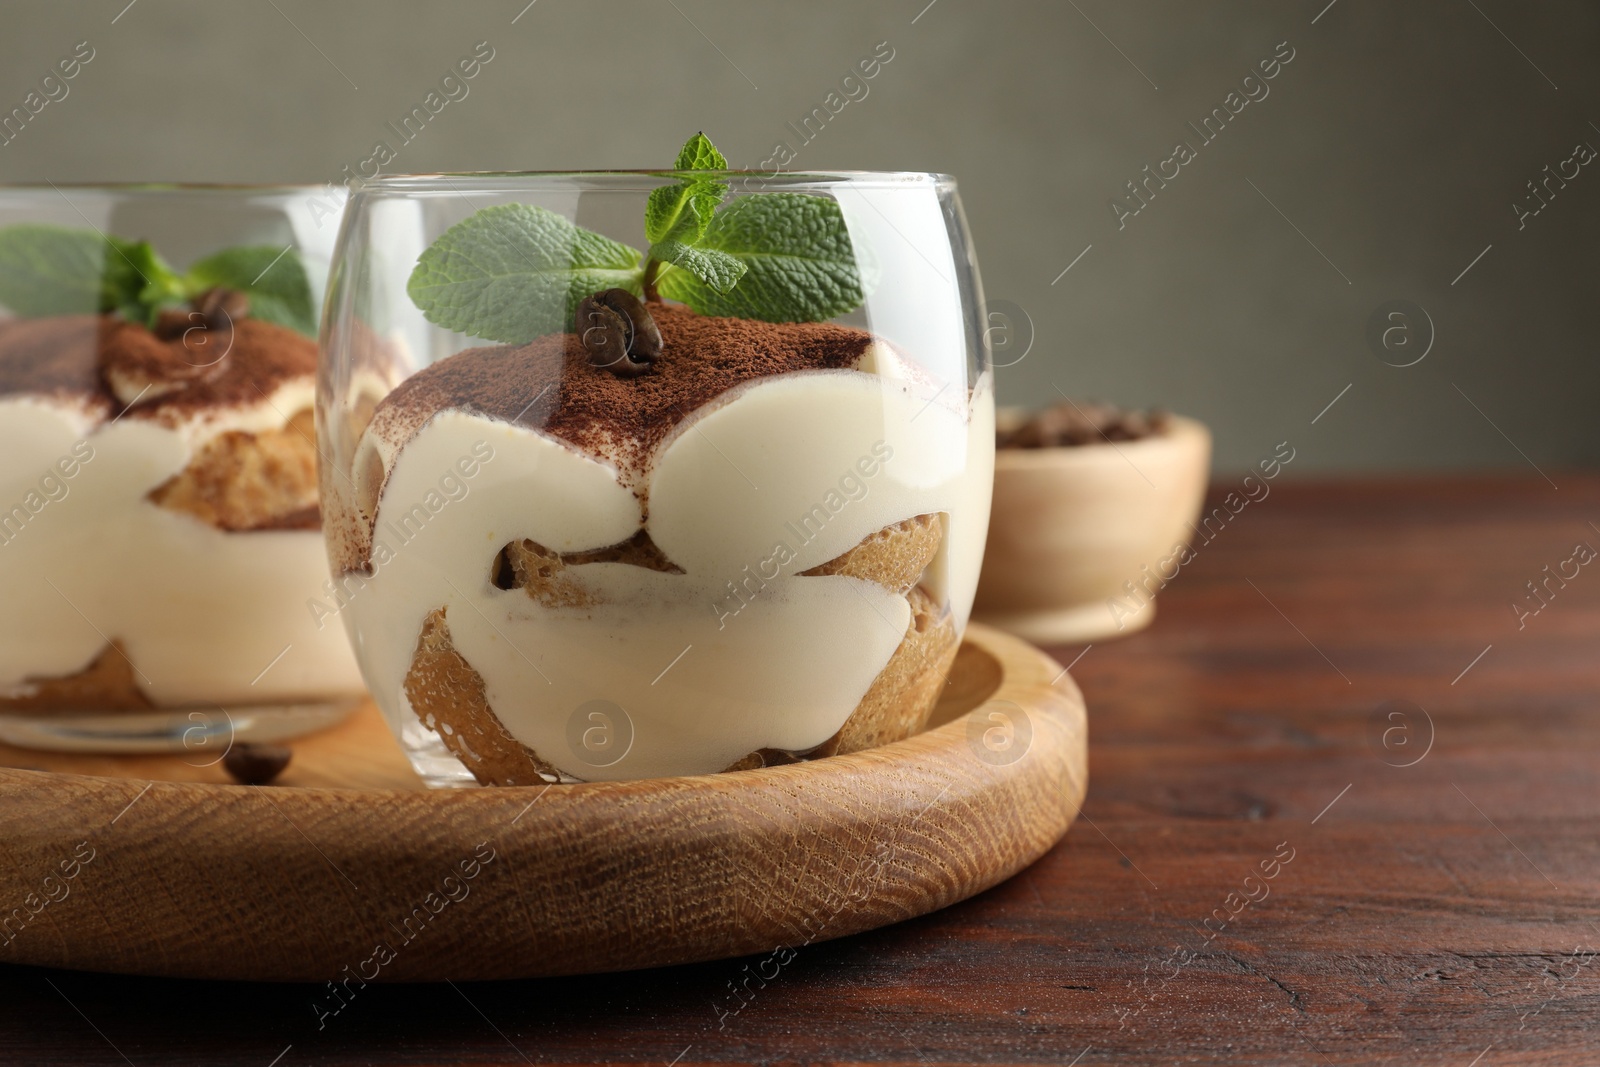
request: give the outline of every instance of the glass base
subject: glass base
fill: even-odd
[[[480,784],[472,773],[447,747],[438,735],[413,719],[400,729],[401,748],[416,773],[429,788],[477,788]],[[544,779],[547,784],[576,783],[582,779],[564,777]]]
[[[413,719],[401,728],[401,747],[414,770],[429,788],[465,788],[478,786],[476,779],[460,760],[450,752],[438,735]]]
[[[22,714],[0,714],[0,743],[37,750],[119,754],[155,753],[203,755],[211,752],[219,758],[234,741],[275,743],[314,732],[342,722],[363,703],[359,698],[340,701],[232,708],[177,708],[107,712],[84,711]]]

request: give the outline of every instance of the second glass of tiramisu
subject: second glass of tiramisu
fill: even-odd
[[[34,747],[181,751],[193,762],[215,762],[237,739],[277,740],[338,721],[363,690],[324,570],[317,487],[313,399],[319,300],[340,209],[322,190],[295,188],[133,186],[0,188],[0,577],[9,609],[0,616],[0,740]]]

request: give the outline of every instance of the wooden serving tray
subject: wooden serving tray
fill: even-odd
[[[1060,838],[1076,815],[1086,787],[1086,723],[1081,694],[1055,661],[1016,638],[973,624],[929,730],[875,750],[794,765],[701,777],[506,789],[425,790],[370,704],[341,726],[296,742],[294,763],[273,787],[239,787],[194,757],[64,755],[0,747],[0,866],[0,961],[145,975],[320,982],[479,980],[623,970],[768,952],[848,935],[934,911],[995,885],[1034,861]]]

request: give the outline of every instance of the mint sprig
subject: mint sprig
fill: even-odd
[[[822,321],[851,311],[863,301],[860,268],[836,201],[802,194],[772,193],[742,197],[718,212],[694,252],[717,256],[739,263],[741,276],[736,287],[720,288],[698,271],[676,270],[663,272],[659,284],[660,295],[686,303],[703,314],[781,321]]]
[[[719,294],[728,292],[746,271],[744,264],[722,252],[700,247],[727,190],[726,183],[686,176],[675,185],[653,190],[646,204],[645,235],[650,242],[642,285],[647,296],[655,296],[658,273],[668,265],[688,271]],[[724,171],[727,161],[703,133],[698,133],[681,149],[674,168],[679,172]]]
[[[445,231],[421,256],[408,284],[408,293],[429,321],[468,335],[517,345],[571,327],[573,313],[582,298],[608,288],[621,288],[649,300],[677,299],[701,314],[734,316],[774,322],[819,321],[852,311],[865,300],[858,258],[838,203],[830,198],[794,193],[757,193],[727,202],[726,159],[703,134],[695,134],[677,155],[674,184],[653,190],[647,200],[644,227],[649,246],[645,253],[578,226],[558,213],[519,203],[483,209]]]
[[[179,274],[145,240],[133,241],[92,231],[41,224],[20,224],[0,229],[0,302],[15,315],[26,317],[115,312],[132,321],[153,325],[163,309],[185,305],[207,290],[218,286],[240,291],[250,298],[251,316],[310,334],[316,331],[313,296],[304,266],[295,252],[272,246],[241,246],[215,253]]]
[[[183,278],[168,266],[148,241],[130,241],[108,236],[103,275],[102,311],[117,310],[127,319],[153,325],[160,310],[183,302],[187,297]]]
[[[508,343],[524,343],[540,335],[566,329],[576,306],[584,297],[609,288],[625,288],[637,295],[641,288],[638,250],[578,227],[556,212],[527,204],[508,204],[483,209],[449,229],[422,254],[407,284],[407,292],[432,322],[461,333]]]
[[[675,185],[655,189],[647,199],[645,226],[646,239],[654,244],[673,236],[696,241],[710,222],[712,214],[726,194],[726,184],[718,181],[688,178]],[[697,133],[680,151],[673,169],[680,172],[727,170],[727,161],[702,133]]]
[[[304,265],[292,249],[286,253],[272,246],[237,246],[214,254],[191,265],[183,280],[183,299],[214,286],[243,292],[249,299],[250,317],[314,335],[317,327],[313,293]]]

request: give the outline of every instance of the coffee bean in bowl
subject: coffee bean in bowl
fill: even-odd
[[[1069,400],[1029,415],[1012,425],[999,424],[997,428],[997,448],[1033,448],[1070,447],[1101,443],[1139,440],[1164,432],[1171,422],[1171,416],[1163,410],[1133,411],[1097,402],[1076,402]]]

